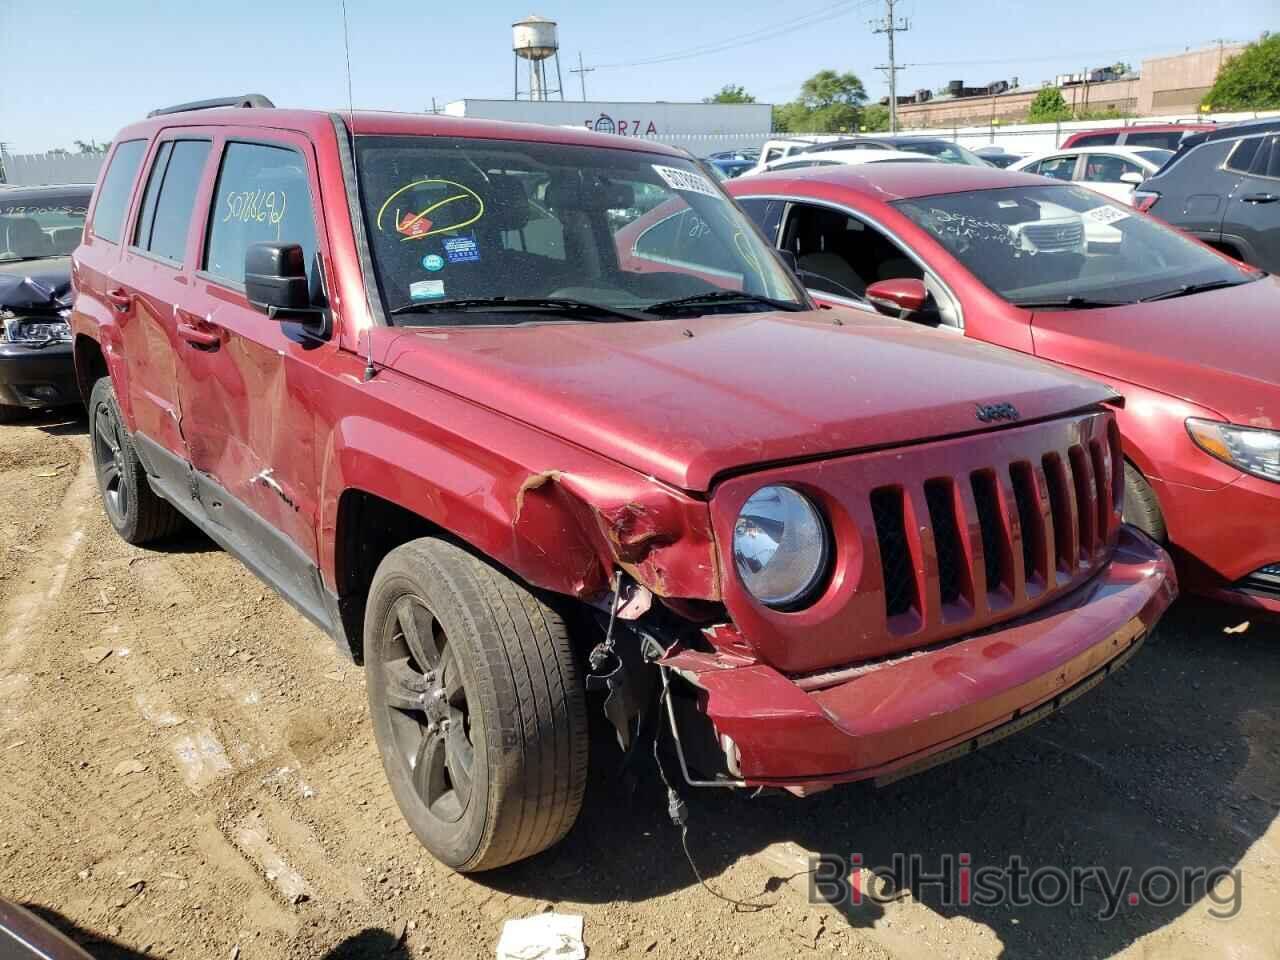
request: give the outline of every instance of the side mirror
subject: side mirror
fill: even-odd
[[[246,249],[244,277],[246,296],[251,306],[274,319],[282,319],[299,314],[315,314],[319,309],[312,304],[304,254],[301,245],[262,242],[252,244]]]
[[[874,282],[865,289],[865,298],[881,312],[904,319],[923,308],[926,302],[928,294],[924,283],[921,279],[907,278],[900,278]]]
[[[1142,184],[1145,179],[1141,173],[1130,171],[1121,174],[1120,178],[1120,182],[1136,186]]]

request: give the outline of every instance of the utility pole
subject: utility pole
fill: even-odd
[[[586,102],[585,79],[585,73],[594,72],[595,68],[585,68],[583,64],[583,60],[581,51],[579,51],[578,56],[579,67],[576,69],[572,69],[568,72],[578,74],[581,84],[582,100]]]
[[[894,35],[898,32],[906,32],[909,28],[909,21],[905,18],[895,18],[894,9],[896,0],[886,0],[886,14],[883,20],[870,22],[872,32],[877,34],[882,33],[887,34],[888,42],[888,65],[877,66],[876,69],[887,71],[889,88],[890,134],[897,133],[897,116],[896,73],[904,68],[896,65]]]

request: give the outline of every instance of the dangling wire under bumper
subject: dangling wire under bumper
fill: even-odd
[[[661,696],[664,701],[671,732],[682,774],[687,784],[694,787],[747,788],[747,783],[742,779],[699,780],[694,778],[688,767],[671,697],[667,667],[658,664],[663,687]]]

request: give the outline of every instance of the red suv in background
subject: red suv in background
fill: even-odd
[[[242,560],[366,667],[371,722],[393,793],[412,829],[438,858],[460,870],[489,869],[546,849],[569,830],[582,803],[587,764],[586,691],[595,690],[624,745],[653,732],[642,717],[657,716],[690,785],[774,786],[803,795],[844,781],[902,775],[1001,739],[1078,697],[1132,655],[1177,593],[1171,562],[1156,544],[1120,520],[1123,477],[1112,390],[1031,359],[870,315],[846,320],[817,308],[737,206],[685,154],[654,143],[575,130],[432,116],[275,110],[174,108],[119,132],[74,260],[74,348],[104,511],[122,538],[139,545],[192,523]],[[618,254],[620,235],[653,208],[680,215],[637,242],[645,271]]]
[[[772,241],[795,258],[802,279],[815,297],[829,305],[884,312],[957,335],[1003,346],[1103,378],[1126,398],[1117,415],[1124,441],[1126,519],[1173,548],[1186,588],[1265,610],[1280,613],[1280,362],[1277,357],[1280,280],[1231,259],[1133,209],[1080,186],[1020,173],[934,165],[884,164],[871,168],[824,168],[744,178],[726,186]]]
[[[1170,123],[1166,124],[1141,124],[1121,127],[1093,129],[1074,133],[1065,140],[1059,148],[1123,145],[1133,147],[1156,147],[1175,151],[1185,134],[1216,129],[1216,125],[1209,123]]]

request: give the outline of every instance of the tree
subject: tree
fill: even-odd
[[[881,132],[888,131],[890,126],[890,113],[887,105],[873,104],[863,109],[859,123],[859,129],[868,132]]]
[[[797,100],[774,107],[773,115],[773,129],[778,132],[813,133],[857,132],[862,106],[868,98],[860,78],[851,72],[841,73],[829,69],[820,71],[802,83],[800,96]]]
[[[1218,111],[1263,110],[1280,108],[1280,34],[1264,36],[1260,41],[1248,44],[1243,51],[1227,60],[1220,69],[1214,84],[1201,103],[1205,106]]]
[[[1060,90],[1055,87],[1048,87],[1039,91],[1029,107],[1028,121],[1032,123],[1047,123],[1071,119],[1071,112],[1066,103]]]
[[[755,97],[751,95],[741,86],[727,84],[713,96],[703,98],[704,103],[750,104],[756,102]]]

